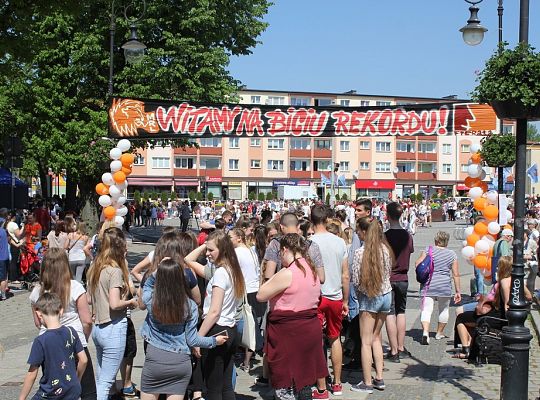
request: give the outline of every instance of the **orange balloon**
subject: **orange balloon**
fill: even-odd
[[[111,220],[115,217],[116,213],[116,209],[112,206],[108,206],[103,209],[103,213],[106,219]]]
[[[475,266],[476,267],[480,269],[484,269],[488,268],[489,257],[488,256],[483,254],[480,254],[475,256],[473,262]]]
[[[488,232],[488,227],[486,223],[481,221],[479,222],[477,222],[474,226],[474,232],[480,236],[481,237],[487,234]]]
[[[123,166],[126,167],[130,167],[132,163],[133,165],[134,159],[134,155],[130,153],[125,153],[121,155],[120,160]]]
[[[106,185],[102,183],[98,183],[95,189],[97,194],[100,195],[105,195],[109,194],[109,187]]]
[[[498,209],[496,206],[492,205],[487,205],[482,212],[483,216],[487,219],[489,220],[493,220],[497,219],[499,210]]]
[[[487,205],[487,201],[485,198],[481,197],[475,199],[473,203],[474,208],[478,211],[483,211]]]
[[[475,153],[471,156],[470,161],[471,159],[471,163],[478,164],[482,161],[482,159],[480,153]]]
[[[118,171],[113,174],[113,178],[116,183],[122,183],[126,180],[126,176],[124,172],[120,171]]]
[[[481,188],[483,192],[487,192],[488,190],[488,184],[486,182],[482,182],[477,186]]]
[[[480,237],[478,234],[474,233],[473,233],[467,237],[467,244],[470,246],[474,247],[474,246],[479,239],[480,241]]]
[[[478,186],[481,182],[482,181],[478,178],[473,178],[469,176],[465,178],[464,183],[466,186],[470,188]]]
[[[131,168],[125,167],[123,166],[121,169],[122,172],[127,176],[129,176],[131,174],[132,170]]]
[[[491,247],[490,248],[488,252],[488,256],[491,258],[493,255],[493,249],[495,248]]]

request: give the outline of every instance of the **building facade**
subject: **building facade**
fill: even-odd
[[[129,180],[129,195],[136,190],[176,191],[180,197],[187,197],[190,191],[201,191],[205,199],[210,192],[214,198],[242,200],[248,198],[251,192],[257,197],[261,193],[276,192],[279,185],[309,186],[321,199],[328,194],[333,174],[336,192],[351,198],[362,196],[386,198],[406,197],[411,194],[421,193],[426,197],[436,193],[458,195],[467,189],[462,183],[467,175],[471,144],[481,142],[482,136],[467,136],[453,135],[445,137],[428,136],[408,137],[345,137],[323,138],[244,138],[232,137],[196,139],[199,148],[176,149],[158,146],[153,149],[140,150]],[[387,106],[458,101],[453,98],[425,98],[365,95],[351,91],[344,93],[285,92],[257,90],[240,90],[239,95],[241,104],[258,104],[278,106],[334,106],[338,107]],[[491,168],[486,168],[486,182],[493,178]],[[514,128],[512,124],[504,125],[505,132],[512,133]],[[338,171],[332,172],[333,159]]]

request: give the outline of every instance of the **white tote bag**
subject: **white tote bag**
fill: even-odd
[[[255,321],[253,315],[252,308],[247,299],[247,294],[245,294],[241,308],[242,315],[243,321],[243,330],[242,335],[241,346],[253,351],[256,349],[256,326]]]

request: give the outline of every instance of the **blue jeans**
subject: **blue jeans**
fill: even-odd
[[[474,267],[474,272],[476,287],[476,294],[479,295],[483,295],[485,294],[484,290],[484,277],[480,270],[478,268]]]
[[[92,332],[92,336],[96,349],[96,356],[97,360],[96,369],[96,380],[97,400],[107,400],[111,387],[115,384],[116,376],[119,370],[124,354],[126,342],[127,326],[127,318],[123,318],[106,324],[95,325]]]

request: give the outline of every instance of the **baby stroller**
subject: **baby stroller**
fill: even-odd
[[[30,291],[35,283],[39,281],[39,275],[42,261],[45,249],[45,246],[41,242],[35,243],[35,245],[33,250],[25,246],[21,247],[21,252],[19,261],[22,280],[22,287]]]

